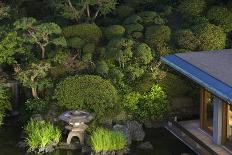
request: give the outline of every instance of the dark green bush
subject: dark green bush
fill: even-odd
[[[150,47],[153,47],[155,49],[162,47],[168,42],[169,42],[171,35],[171,29],[167,26],[162,25],[158,26],[151,26],[146,29],[145,36],[146,41]]]
[[[133,24],[142,23],[143,19],[139,16],[137,15],[133,15],[125,19],[123,23],[126,25],[131,24]]]
[[[185,30],[180,30],[176,33],[175,38],[175,40],[179,48],[193,51],[197,49],[199,42],[198,44],[198,40],[194,33],[191,30],[187,29],[183,29]]]
[[[224,29],[226,32],[230,32],[232,29],[232,22],[231,24],[232,18],[232,11],[225,7],[219,6],[215,6],[211,7],[207,13],[207,18],[212,22],[217,25],[219,25],[224,28]]]
[[[11,109],[10,96],[9,91],[5,86],[1,85],[0,86],[0,127],[1,125],[3,120],[6,112],[6,110],[10,110]]]
[[[159,16],[156,12],[152,11],[146,11],[138,13],[138,17],[139,15],[142,19],[142,21],[144,25],[155,25],[153,24],[161,25],[165,24],[165,20]]]
[[[118,95],[117,91],[114,87],[110,82],[105,80],[98,76],[90,75],[84,75],[82,76],[75,76],[69,77],[60,82],[56,87],[54,96],[57,100],[58,105],[65,108],[70,109],[74,109],[87,111],[95,114],[96,119],[98,120],[102,120],[105,118],[116,115],[118,110],[120,109],[120,105],[118,101]]]
[[[46,112],[47,111],[49,106],[49,102],[45,100],[39,99],[28,99],[25,103],[26,110],[28,110],[34,113],[42,114]]]
[[[116,38],[123,37],[123,36],[125,32],[126,31],[124,27],[120,25],[112,25],[108,27],[107,27],[104,32],[105,36],[108,40],[110,40],[114,38]]]
[[[175,97],[179,97],[186,96],[191,90],[191,89],[186,82],[176,75],[169,73],[167,73],[166,77],[162,79],[159,81],[159,85],[166,91],[167,95],[171,98]]]
[[[81,49],[85,44],[86,43],[85,40],[82,39],[78,37],[74,37],[67,39],[67,43],[68,47],[76,48],[77,49]]]
[[[138,44],[135,48],[135,55],[136,59],[135,57],[137,63],[140,64],[145,64],[145,65],[150,63],[152,60],[153,59],[152,52],[151,48],[146,44],[144,43],[140,43],[142,44]]]
[[[141,68],[137,66],[128,66],[126,69],[126,73],[128,74],[126,74],[129,81],[133,81],[141,77],[142,75],[143,77],[144,72],[145,71]]]
[[[206,4],[205,0],[182,0],[179,5],[178,7],[178,11],[184,16],[186,17],[197,16],[201,14],[204,10],[206,6]]]
[[[96,45],[93,43],[90,43],[86,44],[83,48],[83,53],[94,53],[96,49]]]
[[[135,23],[137,24],[133,24],[125,25],[126,30],[127,34],[131,35],[133,32],[143,32],[144,28],[143,25],[139,24]]]
[[[107,75],[109,71],[109,67],[107,63],[106,62],[102,60],[102,61],[97,62],[96,67],[96,72],[101,75]]]
[[[194,29],[196,33],[196,35],[199,41],[199,50],[214,50],[221,49],[225,48],[226,42],[226,35],[221,27],[211,24],[201,24],[197,26]]]
[[[63,33],[66,38],[74,37],[78,37],[88,42],[92,42],[95,43],[99,42],[99,41],[102,37],[102,32],[100,28],[95,24],[87,24],[83,23],[85,24],[80,24],[76,25],[68,26],[64,28],[63,29]]]
[[[117,16],[119,19],[123,19],[133,14],[134,12],[134,8],[131,7],[126,5],[121,5],[117,7],[115,11],[114,11]]]
[[[141,32],[134,32],[131,34],[132,38],[137,39],[139,39],[143,37],[143,33]]]

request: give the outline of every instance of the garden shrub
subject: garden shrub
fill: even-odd
[[[144,28],[143,25],[136,23],[137,24],[133,24],[125,25],[126,30],[127,34],[131,35],[133,32],[143,32]]]
[[[51,123],[43,121],[34,120],[30,120],[30,122],[25,126],[24,130],[26,134],[26,143],[28,146],[30,151],[31,150],[42,148],[44,148],[47,146],[56,144],[60,141],[61,135],[61,131],[56,127],[51,124]]]
[[[211,24],[200,24],[194,28],[196,35],[199,41],[199,50],[211,50],[224,49],[226,44],[226,35],[221,27]]]
[[[94,53],[96,49],[96,45],[93,43],[89,43],[84,46],[82,51],[84,52],[82,53],[92,53],[93,54]]]
[[[168,26],[162,25],[158,26],[151,26],[146,29],[145,36],[146,41],[150,47],[153,47],[155,49],[158,47],[164,46],[165,44],[165,43],[169,42],[171,35],[171,30]]]
[[[224,28],[224,29],[226,32],[230,32],[232,29],[232,23],[231,25],[232,17],[232,11],[225,7],[219,6],[214,6],[210,8],[207,13],[207,18],[212,22],[217,25],[219,25]]]
[[[151,90],[151,89],[155,82],[156,84],[157,82],[157,81],[154,76],[153,73],[145,73],[137,82],[136,80],[135,86],[135,90],[140,93],[142,94],[146,93]]]
[[[135,55],[136,59],[135,57],[137,63],[140,64],[145,64],[145,65],[150,63],[151,62],[153,58],[152,54],[152,50],[148,45],[144,43],[141,43],[137,45],[135,49]]]
[[[138,13],[138,17],[139,15],[142,19],[143,24],[146,25],[152,25],[156,24],[157,25],[161,25],[165,24],[165,20],[159,16],[156,12],[152,11],[146,11]]]
[[[98,43],[102,37],[102,32],[100,28],[95,24],[88,24],[84,23],[82,24],[74,25],[63,28],[63,33],[66,38],[74,37],[78,37],[88,42]]]
[[[69,38],[68,37],[67,42],[68,47],[76,48],[77,49],[81,49],[85,44],[86,43],[85,40],[82,39],[78,37],[71,37],[73,38]]]
[[[98,76],[90,75],[85,75],[81,76],[72,76],[65,79],[58,84],[55,90],[54,98],[58,100],[57,101],[58,105],[67,109],[69,109],[84,110],[95,114],[96,119],[99,120],[104,119],[104,118],[116,115],[118,109],[119,110],[120,109],[120,105],[118,101],[119,99],[117,91],[114,87],[109,81],[105,80]]]
[[[115,12],[115,13],[119,19],[123,19],[133,14],[134,12],[134,8],[131,7],[126,5],[121,5],[117,7],[114,12]]]
[[[137,66],[131,66],[133,65],[129,66],[126,68],[126,71],[127,75],[126,73],[128,80],[129,81],[133,81],[141,77],[144,73],[145,72],[144,69],[141,68]]]
[[[104,32],[105,36],[108,40],[115,38],[123,37],[123,36],[125,32],[126,31],[124,27],[120,25],[112,25],[108,27],[107,27]]]
[[[0,128],[3,123],[4,115],[1,111],[0,114]]]
[[[131,36],[135,39],[139,39],[143,37],[143,33],[141,32],[133,32]]]
[[[98,62],[97,61],[96,68],[96,72],[99,74],[105,76],[103,75],[108,75],[109,69],[109,67],[107,63],[103,60],[102,60]]]
[[[167,95],[171,98],[184,96],[186,95],[191,91],[191,87],[189,87],[187,83],[178,76],[174,74],[170,73],[167,73],[165,77],[159,81],[159,85],[166,91]]]
[[[179,48],[193,51],[197,49],[198,45],[198,40],[194,33],[191,30],[187,29],[183,29],[185,30],[180,30],[176,32],[175,39],[176,42]]]
[[[129,16],[129,17],[125,19],[123,23],[126,25],[133,24],[142,23],[143,20],[140,16],[136,15],[131,15],[133,16]]]
[[[107,129],[101,128],[99,128],[94,131],[91,137],[91,145],[94,151],[97,153],[104,151],[118,151],[122,150],[126,148],[126,139],[123,134],[124,133],[113,131],[111,131]]]
[[[125,96],[123,102],[124,107],[128,114],[133,115],[133,117],[141,121],[150,120],[160,120],[164,119],[167,114],[167,113],[169,110],[169,104],[168,99],[166,94],[163,90],[159,85],[155,84],[156,85],[153,85],[150,91],[142,95],[137,92],[133,92],[126,95]]]
[[[45,100],[41,99],[29,99],[25,102],[26,110],[32,111],[30,112],[42,114],[46,112],[48,110],[49,102]]]
[[[186,17],[197,16],[201,14],[204,10],[206,6],[206,4],[205,0],[182,0],[179,5],[178,7],[178,11],[184,16]]]

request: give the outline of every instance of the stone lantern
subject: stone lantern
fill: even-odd
[[[73,137],[78,137],[81,145],[83,146],[84,144],[84,139],[85,131],[88,127],[88,125],[86,123],[90,122],[93,118],[93,117],[90,113],[82,111],[74,110],[73,111],[69,111],[65,112],[59,116],[59,119],[63,121],[68,123],[68,124],[65,128],[70,131],[67,138],[67,144],[70,144]]]

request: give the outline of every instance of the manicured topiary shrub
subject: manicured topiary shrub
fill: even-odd
[[[137,32],[143,32],[144,28],[143,25],[136,23],[138,24],[133,24],[125,25],[126,30],[127,34],[131,35],[132,33]]]
[[[122,132],[111,131],[107,129],[99,128],[95,131],[94,131],[91,137],[91,145],[95,153],[105,152],[110,151],[124,151],[122,150],[126,148],[126,139]]]
[[[34,113],[41,114],[45,113],[48,109],[49,105],[49,102],[45,100],[41,99],[28,99],[25,103],[26,110],[28,110]]]
[[[123,19],[133,14],[134,12],[134,8],[131,7],[126,5],[122,5],[118,6],[114,12],[119,19]]]
[[[171,35],[171,30],[168,26],[162,25],[158,26],[151,26],[146,29],[145,36],[146,41],[150,47],[153,47],[155,49],[160,48],[165,46],[167,42],[169,42]]]
[[[175,40],[179,48],[194,51],[192,50],[196,50],[198,46],[198,40],[194,33],[191,30],[187,29],[183,29],[185,30],[180,30],[176,33],[175,38]]]
[[[150,63],[152,60],[153,59],[152,52],[151,48],[146,44],[144,43],[140,43],[142,44],[137,45],[135,49],[135,59],[138,64],[145,64],[145,65]]]
[[[232,18],[232,10],[231,12],[228,8],[220,6],[214,6],[208,10],[207,14],[207,18],[214,23],[214,24],[219,25],[224,28],[224,29],[226,32],[230,32],[232,29],[232,22],[231,24]]]
[[[197,16],[201,14],[204,10],[206,6],[206,4],[205,0],[184,0],[180,1],[180,3],[178,7],[178,11],[184,16],[186,17],[193,16]]]
[[[76,48],[77,49],[81,49],[85,44],[86,43],[85,40],[82,39],[78,37],[71,37],[73,38],[69,38],[68,37],[67,42],[68,47]]]
[[[199,50],[214,50],[221,49],[225,48],[226,42],[226,35],[221,27],[211,24],[203,24],[196,26],[194,29],[197,37],[199,41]]]
[[[76,25],[68,26],[64,28],[63,29],[63,33],[66,38],[74,37],[78,37],[88,42],[92,42],[95,43],[99,42],[99,41],[102,37],[102,32],[100,28],[101,27],[99,27],[95,24],[87,24],[83,23],[85,24],[80,24]]]
[[[144,25],[151,25],[155,24],[160,25],[165,24],[165,20],[159,16],[156,12],[152,11],[146,11],[138,13],[138,17],[139,15],[142,19],[142,21]]]
[[[108,27],[107,27],[104,32],[106,38],[109,40],[113,38],[116,38],[123,37],[123,36],[125,32],[126,31],[124,27],[120,25],[113,25]]]
[[[133,15],[131,16],[130,16],[123,21],[125,22],[123,22],[125,25],[132,24],[142,23],[143,19],[139,16],[137,15]]]
[[[59,106],[69,109],[75,109],[88,111],[94,113],[97,120],[101,120],[107,117],[109,117],[115,115],[120,108],[120,105],[118,101],[118,95],[117,91],[114,87],[109,81],[105,80],[98,76],[90,75],[84,75],[82,76],[72,76],[65,79],[58,84],[55,90],[55,92],[54,96]]]
[[[43,149],[45,153],[46,146],[47,147],[51,146],[55,146],[60,141],[61,135],[61,131],[56,127],[51,124],[51,123],[43,121],[31,120],[30,121],[25,127],[24,130],[26,134],[26,143],[29,148],[29,151],[32,152],[36,152],[36,149],[40,151],[41,150]],[[43,151],[39,152],[42,153]]]
[[[96,67],[96,72],[101,75],[103,75],[103,76],[108,74],[109,70],[109,66],[108,65],[105,61],[101,60],[102,61],[97,62]]]

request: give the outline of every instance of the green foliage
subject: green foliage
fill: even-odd
[[[78,37],[87,42],[98,43],[102,37],[102,32],[100,28],[95,24],[87,24],[83,23],[83,24],[74,25],[63,28],[63,33],[66,38],[74,37]]]
[[[70,47],[78,49],[84,48],[83,47],[85,44],[86,43],[85,40],[82,39],[78,37],[74,37],[67,39],[67,43],[68,47]]]
[[[87,17],[87,19],[95,20],[99,14],[104,16],[108,14],[114,10],[116,6],[117,2],[116,0],[94,0],[86,1],[88,0],[82,1],[77,1],[71,0],[67,2],[66,0],[55,0],[53,4],[53,5],[60,14],[65,18],[69,19],[74,20],[77,22],[84,18],[82,17]]]
[[[36,63],[32,63],[24,70],[23,70],[18,66],[19,67],[15,69],[15,71],[17,75],[16,79],[26,87],[28,87],[32,89],[32,93],[33,97],[37,99],[39,98],[37,93],[37,89],[40,89],[45,88],[50,86],[50,82],[49,79],[46,78],[48,74],[49,69],[50,71],[51,66],[49,63],[40,61],[42,62]]]
[[[134,8],[131,7],[126,5],[121,5],[117,7],[114,12],[118,18],[123,19],[133,14],[134,12]]]
[[[191,90],[191,89],[186,82],[176,75],[169,73],[164,77],[164,78],[159,81],[159,85],[167,92],[167,95],[171,98],[183,96],[186,96]]]
[[[199,41],[199,50],[205,50],[203,51],[211,50],[224,49],[226,44],[226,35],[221,27],[211,24],[203,24],[196,26],[195,29],[196,34]]]
[[[99,61],[96,65],[96,72],[101,75],[103,75],[103,76],[108,74],[109,70],[109,67],[107,63],[103,60],[101,61]]]
[[[42,59],[46,58],[45,57],[46,47],[50,44],[52,44],[56,46],[60,46],[65,47],[67,44],[65,39],[61,35],[62,31],[60,27],[57,24],[53,23],[41,23],[39,22],[35,19],[31,17],[27,18],[25,17],[20,19],[14,23],[15,29],[22,33],[22,37],[26,43],[35,44],[39,47],[41,51]]]
[[[2,124],[2,122],[5,116],[6,109],[7,110],[11,110],[11,106],[10,99],[9,91],[5,86],[1,85],[0,86],[0,127]]]
[[[146,44],[144,43],[140,43],[142,44],[137,45],[135,49],[135,53],[136,61],[138,64],[145,64],[145,65],[150,63],[152,60],[153,59],[152,52],[151,48]]]
[[[138,17],[139,15],[142,19],[142,23],[145,25],[161,25],[165,24],[165,20],[159,16],[156,12],[150,11],[146,11],[138,13]]]
[[[118,62],[119,66],[123,68],[125,67],[125,63],[132,59],[133,54],[132,47],[134,43],[133,40],[128,39],[124,38],[117,38],[119,39],[114,39],[109,42],[107,46],[106,53],[107,57]]]
[[[139,24],[135,23],[137,24],[133,24],[125,25],[126,30],[127,34],[131,35],[132,33],[137,32],[143,32],[144,28],[143,25]]]
[[[17,35],[17,33],[13,32],[9,32],[11,33],[7,33],[7,35],[3,37],[0,41],[0,64],[4,63],[11,64],[17,63],[16,58],[15,60],[16,55],[25,53],[25,49],[22,46],[22,41]]]
[[[89,43],[84,46],[82,52],[83,50],[82,54],[83,52],[82,59],[82,60],[87,62],[92,60],[93,52],[94,54],[95,50],[96,47],[94,43]]]
[[[59,83],[56,88],[54,96],[57,100],[59,106],[69,109],[73,109],[84,110],[95,113],[95,116],[97,120],[101,120],[105,118],[105,117],[109,117],[115,115],[116,115],[117,111],[115,108],[120,109],[120,105],[118,102],[118,95],[117,91],[112,85],[109,81],[103,80],[101,77],[92,75],[86,75],[82,76],[77,76],[69,77]]]
[[[168,50],[166,50],[166,46],[170,39],[171,35],[171,29],[167,26],[162,25],[160,26],[151,26],[146,29],[145,36],[146,41],[150,47],[154,48],[156,50],[162,55],[167,54]]]
[[[108,40],[110,40],[114,38],[116,38],[123,37],[123,36],[125,32],[125,28],[123,26],[119,25],[112,25],[108,27],[107,27],[104,32],[105,36]]]
[[[40,99],[29,99],[25,102],[26,110],[32,111],[30,112],[42,114],[43,113],[47,110],[49,105],[48,101]]]
[[[219,25],[224,28],[226,32],[230,32],[232,29],[232,23],[231,25],[232,17],[232,11],[225,7],[219,6],[214,6],[210,8],[207,13],[207,18],[214,23],[214,24]]]
[[[60,141],[61,136],[61,132],[58,128],[53,126],[51,123],[47,122],[34,120],[30,120],[30,122],[25,126],[24,130],[26,134],[26,143],[29,147],[29,149],[33,149],[31,150],[47,147],[45,146],[56,144]]]
[[[11,17],[10,16],[10,7],[1,2],[0,7],[0,20],[3,19]]]
[[[123,102],[124,107],[128,114],[133,116],[133,117],[138,119],[142,121],[149,120],[163,120],[169,110],[169,104],[166,93],[163,90],[160,86],[156,84],[151,88],[151,90],[143,95],[137,92],[132,92],[126,95],[125,96]]]
[[[139,67],[134,65],[134,66],[131,65],[126,68],[127,78],[131,81],[133,81],[141,77],[144,73],[144,69],[143,69]]]
[[[137,15],[133,15],[131,16],[130,16],[123,21],[125,22],[123,22],[125,25],[132,24],[142,23],[143,19],[139,16]]]
[[[205,0],[185,0],[181,1],[178,7],[179,12],[184,16],[186,17],[197,16],[201,14],[204,10],[206,6],[206,4]]]
[[[176,32],[175,39],[176,42],[179,48],[193,51],[197,49],[199,44],[198,39],[192,31],[188,29],[183,29],[185,30],[180,30]]]
[[[97,153],[103,151],[117,151],[125,149],[126,145],[126,139],[122,133],[108,130],[108,129],[99,128],[92,134],[91,139],[91,143],[93,150]]]

